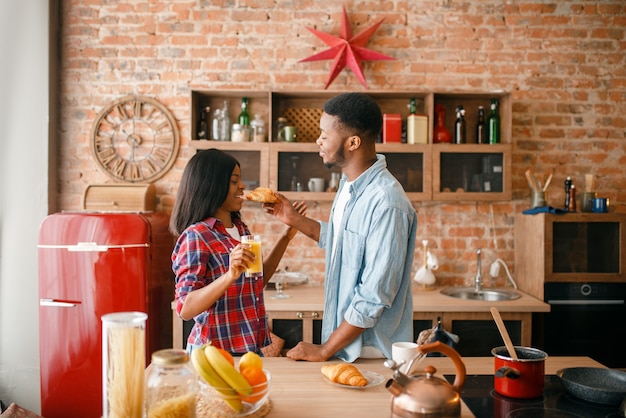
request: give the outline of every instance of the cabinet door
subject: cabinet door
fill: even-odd
[[[424,144],[379,144],[377,147],[377,152],[385,155],[387,163],[387,168],[402,185],[407,195],[411,201],[419,201],[430,200],[432,197],[431,187],[432,179],[432,167],[431,146]]]
[[[461,356],[472,357],[491,356],[491,349],[505,345],[490,312],[447,312],[443,314],[442,327],[459,336],[459,342],[455,347]],[[517,346],[530,346],[532,334],[532,312],[501,312],[502,317],[513,344]]]
[[[494,322],[487,320],[455,320],[452,324],[452,330],[451,332],[459,336],[459,342],[455,347],[461,356],[468,357],[488,357],[492,355],[491,350],[496,347],[504,346],[504,343]],[[521,321],[504,320],[512,341],[515,346],[522,346],[521,337]]]
[[[316,144],[272,143],[271,147],[269,164],[270,176],[269,187],[279,191],[292,200],[333,200],[336,191],[328,190],[332,173],[341,174],[338,169],[329,170],[324,165],[319,153],[319,148]],[[410,199],[414,201],[430,199],[431,164],[430,149],[429,145],[384,144],[379,144],[377,148],[378,152],[385,155],[389,171],[400,181]],[[312,178],[324,178],[324,192],[316,192],[309,190],[308,181]]]
[[[323,313],[315,311],[267,311],[270,328],[274,333],[286,341],[284,348],[291,348],[301,341],[318,344],[321,344],[321,326]]]
[[[236,158],[240,164],[241,168],[243,181],[246,186],[246,190],[251,190],[259,186],[268,187],[268,174],[267,169],[269,162],[269,143],[256,143],[244,142],[240,143],[234,142],[210,141],[193,141],[194,148],[200,150],[214,148],[220,149]]]
[[[332,173],[341,173],[338,169],[328,170],[319,155],[319,147],[314,143],[293,143],[281,142],[271,144],[271,148],[269,160],[269,187],[282,193],[292,200],[330,200],[334,198],[335,192],[327,192]],[[310,178],[323,178],[324,182],[323,192],[313,192],[309,190],[308,183]]]
[[[484,145],[456,144],[433,144],[433,199],[454,201],[467,200],[479,201],[510,200],[512,195],[511,184],[511,144]]]

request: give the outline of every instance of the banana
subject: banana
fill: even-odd
[[[236,391],[241,395],[248,396],[252,393],[252,388],[250,384],[228,361],[217,349],[217,348],[211,345],[204,345],[204,351],[206,358],[218,375]]]
[[[243,409],[243,405],[237,394],[237,392],[228,385],[215,371],[206,357],[204,347],[193,350],[191,356],[192,364],[199,375],[208,383],[224,396],[224,401],[236,412],[241,412]]]

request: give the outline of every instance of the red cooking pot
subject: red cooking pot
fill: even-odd
[[[543,395],[545,368],[545,359],[548,357],[546,353],[538,349],[526,347],[514,347],[518,359],[516,360],[510,357],[507,348],[503,346],[492,349],[492,353],[495,358],[494,388],[496,392],[502,395],[514,398],[523,399],[530,399],[539,397]]]

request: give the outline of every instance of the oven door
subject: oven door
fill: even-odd
[[[538,344],[551,356],[588,356],[611,368],[626,368],[626,351],[621,342],[626,334],[626,283],[544,283],[545,301],[550,304],[551,312],[542,314],[543,344]]]

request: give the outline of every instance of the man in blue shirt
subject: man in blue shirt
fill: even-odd
[[[301,342],[288,352],[287,356],[295,360],[324,361],[334,356],[350,363],[358,358],[391,358],[391,346],[394,341],[413,341],[412,318],[411,268],[414,255],[417,221],[417,214],[400,184],[387,169],[385,156],[376,153],[375,142],[382,129],[382,112],[374,99],[362,93],[345,93],[326,101],[320,121],[321,134],[316,142],[320,149],[319,154],[327,168],[341,168],[342,178],[331,211],[329,222],[317,221],[297,213],[282,194],[278,203],[264,205],[265,210],[318,242],[320,247],[326,249],[325,286],[325,307],[322,328],[322,345]]]

